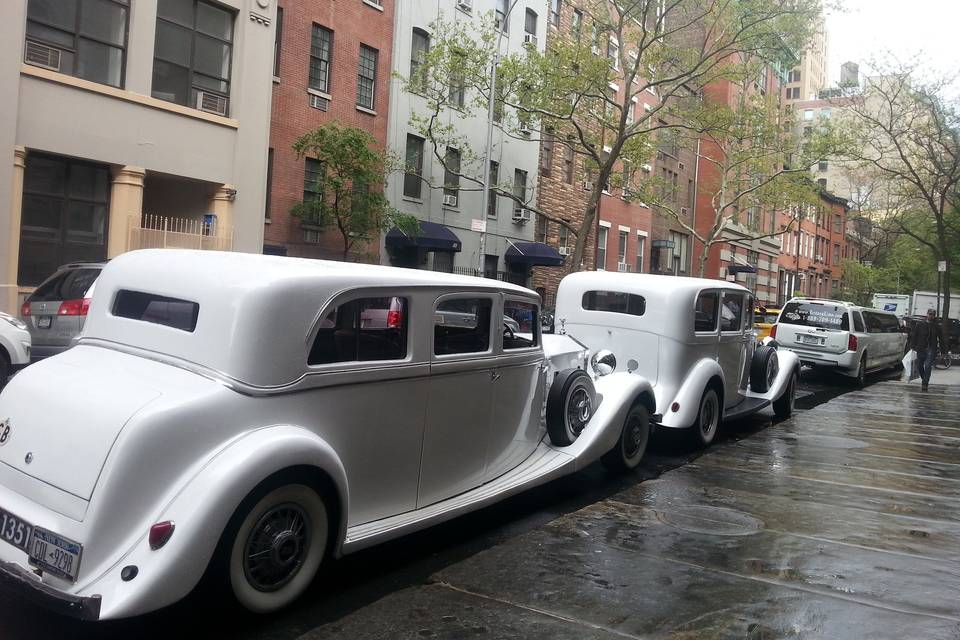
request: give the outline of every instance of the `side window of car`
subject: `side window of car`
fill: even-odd
[[[696,302],[695,309],[694,330],[697,332],[712,332],[716,330],[719,304],[719,292],[714,291],[700,292]]]
[[[865,331],[864,323],[860,311],[854,311],[850,313],[853,315],[854,326],[855,332],[864,333]]]
[[[539,343],[539,336],[540,326],[538,308],[536,304],[505,299],[504,304],[503,335],[503,349],[508,350],[529,348],[536,347]]]
[[[725,292],[723,295],[723,303],[721,309],[721,331],[726,332],[736,332],[741,330],[744,304],[745,297],[743,293]]]
[[[885,315],[883,316],[884,326],[884,331],[887,333],[899,333],[899,324],[895,316]]]
[[[364,298],[347,301],[328,311],[321,320],[317,334],[308,357],[308,365],[314,365],[358,361],[398,360],[407,356],[408,298],[391,296]]]
[[[882,333],[883,329],[880,318],[877,314],[870,312],[863,312],[864,319],[868,333]]]
[[[439,355],[475,353],[487,352],[490,348],[490,325],[492,306],[492,300],[485,298],[458,298],[439,302],[434,315],[434,354]]]

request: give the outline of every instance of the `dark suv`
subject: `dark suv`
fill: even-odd
[[[106,263],[73,263],[61,267],[47,279],[26,299],[21,308],[21,318],[27,324],[33,344],[31,358],[35,361],[61,352],[69,348],[82,331],[96,280]]]

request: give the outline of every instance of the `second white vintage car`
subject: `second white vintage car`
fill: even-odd
[[[456,516],[601,460],[618,470],[637,466],[644,453],[655,403],[652,385],[642,376],[613,369],[609,353],[589,350],[569,336],[541,336],[536,293],[499,281],[404,269],[229,253],[147,250],[125,254],[108,263],[99,279],[79,345],[27,368],[0,395],[0,586],[26,594],[63,613],[89,619],[123,618],[163,607],[187,595],[205,574],[253,612],[270,612],[289,604],[305,590],[326,558],[352,552]]]
[[[792,414],[800,366],[797,355],[768,346],[757,347],[753,325],[754,301],[751,291],[737,284],[715,280],[654,275],[601,272],[582,272],[569,275],[561,281],[557,294],[556,331],[574,337],[591,349],[609,350],[628,370],[651,383],[656,405],[654,418],[658,426],[673,429],[687,429],[699,445],[708,446],[716,436],[721,421],[747,416],[770,406],[780,418]]]

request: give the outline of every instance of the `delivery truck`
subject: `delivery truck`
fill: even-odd
[[[873,296],[871,306],[876,309],[895,313],[899,317],[907,316],[911,314],[911,296],[904,294],[875,293]]]
[[[912,302],[912,314],[916,316],[924,316],[929,308],[936,310],[938,307],[938,296],[936,292],[918,291],[914,291]],[[960,295],[951,294],[950,301],[949,317],[956,320],[960,320]],[[944,298],[941,293],[940,298],[939,307],[942,313]]]

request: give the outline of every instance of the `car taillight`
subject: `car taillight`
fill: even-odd
[[[858,347],[858,340],[856,336],[851,334],[848,338],[848,351],[857,351]]]
[[[26,300],[21,307],[21,317],[30,317],[30,303]]]
[[[389,310],[387,314],[387,328],[401,328],[402,318],[401,311],[397,310]]]
[[[771,338],[776,338],[777,332],[777,324],[774,324],[771,328],[770,333],[771,334],[769,334]]]
[[[62,301],[58,311],[58,315],[63,316],[87,316],[90,302],[90,298],[85,298],[81,299]]]
[[[175,528],[175,523],[171,521],[165,521],[154,524],[150,529],[148,538],[151,549],[156,550],[164,546],[170,540]]]

